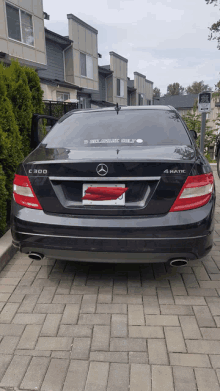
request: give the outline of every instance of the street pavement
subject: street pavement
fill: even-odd
[[[45,259],[39,262],[30,260],[27,256],[17,253],[0,274],[0,390],[87,391],[220,391],[220,181],[215,172],[216,186],[218,195],[216,208],[214,244],[212,252],[202,260],[191,262],[188,266],[180,268],[172,268],[163,264],[124,265],[75,263]]]

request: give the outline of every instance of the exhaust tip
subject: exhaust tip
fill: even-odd
[[[185,259],[174,259],[176,260],[171,260],[170,263],[171,266],[176,267],[182,267],[187,265],[188,263],[189,262]]]
[[[38,253],[34,253],[32,252],[28,254],[28,257],[31,259],[39,261],[43,259],[44,257],[44,255]]]

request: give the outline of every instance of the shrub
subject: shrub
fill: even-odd
[[[44,114],[44,104],[42,98],[43,100],[43,90],[41,89],[39,76],[38,75],[34,69],[26,67],[24,67],[24,71],[26,75],[28,83],[29,88],[32,96],[32,101],[33,113],[38,114]]]
[[[0,164],[0,236],[4,234],[6,229],[7,211],[7,197],[8,195],[6,189],[6,178],[2,167]]]
[[[27,77],[25,73],[24,68],[16,61],[12,61],[11,66],[5,69],[5,75],[7,79],[7,89],[8,87],[7,95],[11,102],[13,106],[13,110],[20,134],[22,138],[22,151],[24,156],[27,156],[31,151],[30,147],[31,131],[32,119],[33,111],[32,100],[32,96],[31,92],[29,88]]]

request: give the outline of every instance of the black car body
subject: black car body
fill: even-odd
[[[201,258],[211,250],[213,241],[215,198],[215,188],[211,167],[196,146],[190,133],[177,111],[172,106],[135,106],[70,112],[62,117],[40,144],[20,165],[15,176],[11,218],[11,225],[13,244],[26,254],[37,253],[50,257],[67,260],[111,262],[164,262],[179,258],[190,260]],[[116,190],[125,192],[117,199],[110,194]],[[103,186],[109,196],[103,196]],[[96,195],[86,194],[86,189]],[[89,200],[81,199],[87,195]]]

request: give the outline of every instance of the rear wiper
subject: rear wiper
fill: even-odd
[[[117,115],[121,109],[121,106],[118,105],[118,102],[115,107],[116,112],[117,110]]]

